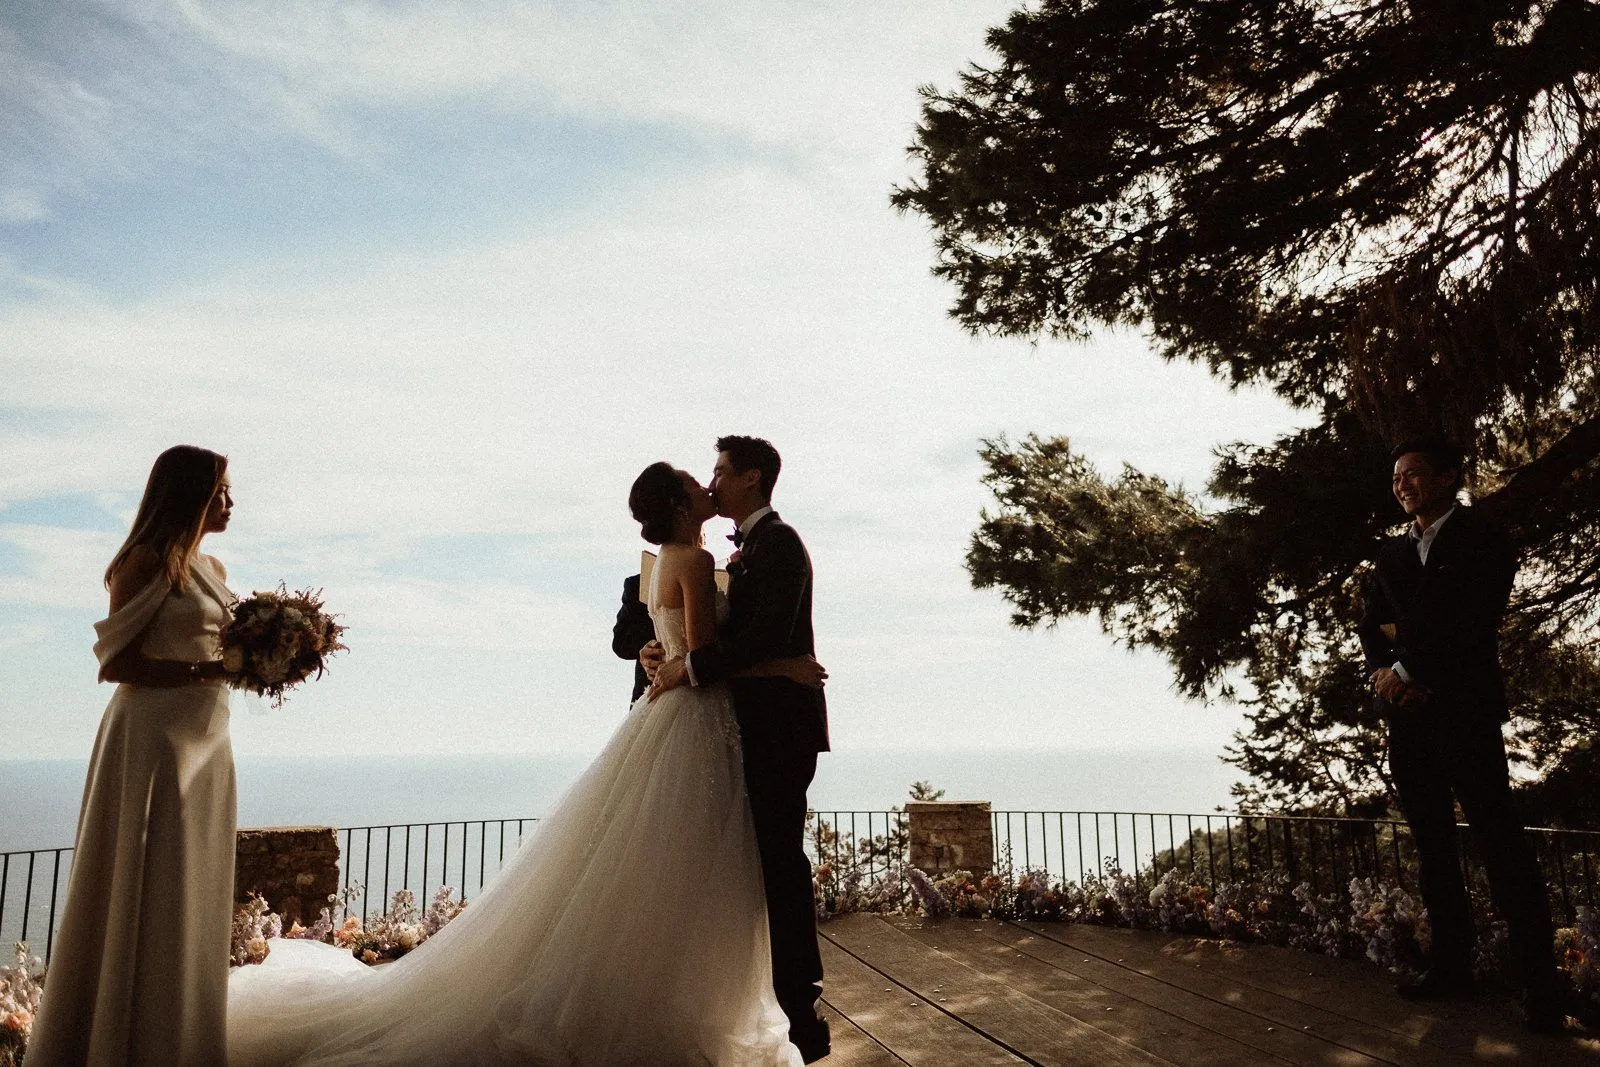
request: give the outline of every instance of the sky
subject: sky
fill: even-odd
[[[720,433],[764,435],[784,456],[775,504],[806,540],[815,568],[815,619],[836,748],[1221,747],[1242,721],[1238,708],[1181,701],[1161,660],[1116,646],[1089,620],[1018,632],[998,591],[971,589],[962,560],[987,498],[977,451],[985,437],[1063,434],[1111,475],[1125,462],[1200,490],[1218,444],[1282,435],[1307,421],[1268,393],[1229,390],[1197,367],[1164,363],[1133,333],[1078,344],[971,337],[950,320],[925,221],[890,208],[892,186],[909,180],[920,85],[950,86],[1011,5],[991,2],[395,2],[8,0],[0,9],[0,758],[86,756],[110,689],[95,684],[92,623],[106,614],[102,570],[125,534],[154,456],[181,441],[227,453],[236,503],[232,527],[204,544],[227,564],[234,590],[318,586],[348,627],[349,651],[280,709],[238,700],[231,729],[238,754],[594,751],[625,713],[632,671],[608,649],[622,584],[644,546],[625,506],[632,478],[658,458],[708,477]],[[713,521],[707,545],[725,555],[726,521]]]

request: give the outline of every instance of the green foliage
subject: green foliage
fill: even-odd
[[[935,271],[957,288],[952,313],[972,331],[1085,338],[1102,326],[1139,327],[1164,357],[1203,363],[1227,383],[1260,383],[1319,416],[1316,426],[1270,443],[1221,448],[1203,498],[1131,467],[1106,479],[1062,439],[986,442],[983,453],[998,508],[984,516],[967,558],[975,585],[1003,589],[1022,627],[1088,614],[1119,640],[1164,654],[1183,694],[1245,700],[1251,722],[1229,754],[1253,779],[1246,801],[1368,810],[1386,802],[1381,745],[1351,630],[1376,541],[1403,519],[1388,496],[1387,445],[1422,430],[1442,431],[1473,447],[1468,488],[1511,527],[1525,560],[1505,638],[1522,756],[1546,775],[1549,818],[1589,818],[1558,798],[1596,788],[1596,761],[1574,742],[1596,733],[1600,686],[1595,627],[1600,601],[1600,134],[1600,3],[1570,0],[1041,0],[989,33],[995,62],[967,69],[954,93],[928,89],[913,152],[920,176],[894,193],[894,203],[931,221],[939,253]]]

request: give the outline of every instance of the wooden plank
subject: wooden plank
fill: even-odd
[[[1275,946],[1233,944],[1225,947],[1204,940],[1078,924],[1024,923],[1015,925],[1057,941],[1073,951],[1093,955],[1207,996],[1224,989],[1229,1002],[1286,1026],[1320,1034],[1384,1060],[1411,1065],[1452,1064],[1484,1058],[1523,1063],[1570,1062],[1600,1064],[1584,1043],[1526,1033],[1508,1000],[1486,996],[1466,1001],[1419,1005],[1399,999],[1382,975],[1358,961],[1340,960]]]
[[[1600,1041],[1527,1034],[1522,1026],[1518,1009],[1506,995],[1485,994],[1466,1000],[1420,1004],[1406,1001],[1393,992],[1393,980],[1364,961],[1337,959],[1280,946],[1216,942],[1203,939],[1176,938],[1161,953],[1180,963],[1193,963],[1225,972],[1230,979],[1273,991],[1400,1034],[1418,1047],[1436,1049],[1458,1058],[1512,1062],[1600,1064]]]
[[[1318,978],[1306,966],[1316,958],[1299,952],[1301,958],[1279,961],[1297,970],[1282,975],[1283,983],[1277,990],[1244,978],[1237,969],[1203,958],[1203,952],[1174,956],[1166,950],[1187,941],[1144,932],[1102,928],[1084,924],[1020,923],[1011,925],[1090,956],[1240,1010],[1275,1027],[1316,1036],[1389,1063],[1443,1064],[1459,1062],[1459,1050],[1422,1045],[1429,1026],[1416,1027],[1408,1033],[1372,1023],[1337,1007],[1373,978],[1370,974],[1344,975],[1342,983]],[[1289,990],[1303,993],[1297,998]]]
[[[915,937],[916,921],[835,921],[823,927],[824,934],[833,944],[936,1007],[957,1017],[1030,1063],[1092,1067],[1143,1067],[1171,1062],[1125,1041],[981,972]],[[939,1062],[947,1064],[967,1062],[947,1051]]]
[[[831,1030],[831,1051],[827,1059],[827,1067],[905,1067],[906,1062],[870,1036],[837,1010],[824,997],[820,1013],[828,1022]]]
[[[1141,931],[1112,930],[1081,924],[1021,924],[1048,936],[1053,929],[1066,941],[1096,952],[1096,945],[1111,945],[1105,938],[1114,938],[1129,951],[1148,953],[1226,975],[1230,982],[1275,993],[1372,1026],[1386,1029],[1415,1042],[1437,1027],[1441,1021],[1458,1017],[1481,1018],[1485,1005],[1474,1001],[1444,1002],[1422,1006],[1402,1000],[1393,992],[1392,981],[1361,961],[1336,959],[1311,952],[1277,946],[1216,941]]]
[[[952,1064],[975,1067],[1014,1067],[1024,1061],[947,1014],[907,988],[877,972],[834,944],[833,937],[842,925],[861,921],[875,923],[879,920],[868,916],[836,918],[818,926],[824,967],[824,1000],[872,1039],[891,1049],[900,1060],[912,1067],[948,1067]]]
[[[1383,1061],[1311,1035],[1281,1027],[1225,1003],[1159,982],[1119,965],[1073,949],[1019,927],[1011,927],[1007,947],[1086,980],[1128,999],[1175,1016],[1216,1035],[1219,1041],[1233,1042],[1240,1055],[1238,1062],[1253,1062],[1270,1057],[1296,1064],[1336,1063],[1353,1067],[1373,1067]]]
[[[911,934],[947,952],[962,962],[1112,1036],[1167,1061],[1191,1067],[1235,1067],[1242,1063],[1289,1063],[1281,1057],[1240,1042],[1232,1036],[1165,1009],[1158,994],[1133,998],[1026,952],[1026,946],[1006,943],[1015,930],[1007,925],[964,923],[928,924]]]

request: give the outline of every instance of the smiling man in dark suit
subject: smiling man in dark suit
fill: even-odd
[[[1498,654],[1499,630],[1518,568],[1514,550],[1503,532],[1477,509],[1457,503],[1463,480],[1462,452],[1441,438],[1409,441],[1392,451],[1394,496],[1412,520],[1405,533],[1383,543],[1376,561],[1376,576],[1359,631],[1379,711],[1388,725],[1390,770],[1418,852],[1422,893],[1433,931],[1429,968],[1419,980],[1398,990],[1407,999],[1438,999],[1471,993],[1473,924],[1459,859],[1455,804],[1458,800],[1476,839],[1497,912],[1506,920],[1524,988],[1529,1029],[1555,1032],[1563,1027],[1553,955],[1553,933],[1546,888],[1514,805],[1501,726],[1509,714]]]

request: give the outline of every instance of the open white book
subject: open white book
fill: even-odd
[[[648,593],[650,586],[652,572],[657,558],[657,554],[648,550],[643,550],[641,554],[639,595],[641,602],[648,602]],[[726,595],[728,589],[729,575],[725,569],[717,568],[714,572],[714,579],[719,589]]]

